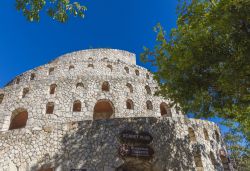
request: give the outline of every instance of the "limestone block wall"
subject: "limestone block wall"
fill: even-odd
[[[151,73],[144,68],[136,65],[135,60],[135,55],[125,51],[110,49],[93,49],[70,53],[62,56],[54,60],[49,63],[30,70],[16,77],[15,79],[2,89],[0,95],[4,95],[3,99],[0,104],[0,130],[4,131],[9,129],[11,121],[16,111],[22,110],[26,110],[28,114],[28,119],[26,125],[27,128],[31,128],[38,129],[45,125],[49,125],[55,123],[62,123],[72,121],[90,120],[93,119],[93,112],[95,104],[100,100],[104,99],[108,100],[113,104],[114,112],[111,118],[130,117],[152,117],[161,116],[160,105],[163,102],[169,105],[170,100],[154,96],[154,93],[157,89],[157,84],[153,79]],[[81,111],[73,112],[73,105],[76,100],[81,101]],[[46,105],[53,102],[54,108],[52,114],[46,114]],[[172,117],[183,117],[182,113],[176,111],[175,108],[171,108]],[[102,85],[106,80],[109,84],[109,91],[102,91]],[[133,103],[133,109],[127,109],[126,102],[129,98]],[[152,102],[152,109],[147,109],[147,101]],[[51,94],[50,85],[55,85],[55,91]],[[128,88],[127,83],[132,86],[133,92]]]
[[[209,171],[214,170],[228,170],[227,154],[218,127],[212,122],[185,118],[181,112],[169,106],[170,100],[153,94],[157,91],[157,84],[153,79],[151,73],[144,68],[136,65],[135,55],[126,51],[111,49],[92,49],[66,54],[46,64],[23,73],[15,78],[0,90],[0,171],[68,171],[72,169],[85,169],[89,171],[121,171],[119,167],[132,167],[128,170],[146,171],[185,170]],[[117,152],[122,143],[119,139],[119,133],[125,130],[149,132],[154,139],[149,146],[155,150],[152,158],[148,160],[138,158],[122,157]]]
[[[143,117],[141,118],[118,118],[106,120],[70,122],[63,124],[56,124],[44,127],[42,130],[35,130],[26,128],[3,132],[0,135],[0,171],[36,171],[51,168],[57,171],[68,171],[71,169],[85,169],[88,171],[114,171],[121,165],[128,163],[136,165],[138,170],[149,171],[158,171],[173,170],[177,171],[186,170],[202,170],[206,171],[219,170],[223,170],[223,166],[219,151],[225,147],[221,138],[218,127],[213,122],[177,117],[173,118],[167,117]],[[119,138],[119,133],[125,130],[140,131],[147,131],[153,136],[153,140],[149,145],[154,151],[153,157],[148,160],[142,160],[138,158],[134,158],[121,157],[117,151],[122,143]],[[201,167],[196,167],[195,159],[198,150],[200,157]],[[188,129],[193,128],[196,140],[191,142],[190,134]],[[204,129],[208,130],[208,139],[205,138]],[[219,139],[216,139],[215,132],[219,132]],[[216,162],[212,163],[211,152]]]

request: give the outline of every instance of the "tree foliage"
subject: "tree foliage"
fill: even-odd
[[[167,35],[159,23],[155,28],[157,35],[156,44],[153,50],[144,47],[145,52],[141,54],[141,58],[146,62],[150,62],[158,68],[155,74],[155,79],[160,83],[160,90],[158,93],[168,98],[173,99],[173,104],[178,104],[185,113],[192,113],[197,117],[211,117],[216,116],[232,120],[238,123],[245,136],[250,140],[250,42],[250,1],[242,0],[187,0],[179,2],[178,13],[177,28],[172,29],[171,33]]]
[[[245,140],[244,136],[238,126],[234,121],[230,120],[226,120],[221,124],[223,124],[229,128],[230,128],[224,135],[224,141],[227,147],[228,152],[234,168],[237,170],[242,171],[246,171],[250,170],[250,142]]]
[[[84,6],[83,6],[77,2],[72,2],[69,0],[16,0],[16,8],[18,11],[22,11],[24,16],[30,21],[39,21],[40,19],[40,12],[44,9],[46,10],[48,15],[54,19],[60,22],[66,22],[68,19],[69,15],[71,15],[76,16],[84,18],[84,12],[88,9]]]

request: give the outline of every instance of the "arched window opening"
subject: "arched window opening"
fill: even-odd
[[[30,80],[34,80],[35,78],[35,73],[31,73],[30,78]]]
[[[17,129],[22,128],[24,128],[26,125],[28,118],[28,113],[26,109],[20,108],[15,110],[12,113],[10,125],[9,130]]]
[[[195,142],[196,140],[196,138],[194,130],[190,127],[188,129],[188,133],[190,141]]]
[[[73,107],[73,112],[81,112],[81,101],[77,100],[75,102],[74,100]]]
[[[106,66],[110,69],[111,73],[112,71],[112,65],[109,64],[109,65]]]
[[[76,88],[84,88],[84,84],[80,82],[76,84]]]
[[[18,76],[16,79],[16,84],[19,84],[20,82],[20,78]]]
[[[194,155],[194,160],[197,171],[203,171],[203,166],[201,158],[201,156],[200,152],[195,152]]]
[[[49,75],[55,74],[54,73],[54,67],[50,68],[49,69]]]
[[[169,117],[173,117],[172,116],[171,108],[165,103],[163,101],[160,105],[160,111],[162,116],[165,115]]]
[[[71,70],[75,68],[74,65],[70,65],[69,68],[69,70]]]
[[[203,129],[205,140],[209,140],[209,137],[208,132],[206,128]]]
[[[148,100],[146,103],[147,110],[153,110],[153,106],[151,101]]]
[[[22,98],[25,98],[26,96],[29,92],[29,88],[24,88],[22,94]]]
[[[50,84],[50,94],[55,94],[56,89],[57,85],[56,84],[52,84],[51,86]]]
[[[129,73],[129,68],[128,67],[124,67],[125,70],[128,75]]]
[[[211,150],[209,155],[212,165],[215,166],[216,164],[216,160],[214,155],[212,151]]]
[[[223,167],[224,171],[226,171],[230,170],[228,158],[226,156],[222,155],[220,155],[220,157]]]
[[[133,93],[133,88],[131,84],[129,83],[126,84],[126,85],[128,88],[130,93]]]
[[[138,77],[139,75],[139,70],[135,70],[135,73]]]
[[[54,110],[54,102],[48,102],[46,106],[46,114],[53,114]]]
[[[88,61],[93,61],[93,58],[89,57],[91,58],[88,58]]]
[[[146,77],[148,80],[149,78],[149,74],[147,72]]]
[[[129,98],[126,102],[126,108],[132,110],[134,109],[134,104],[132,100],[130,99]]]
[[[104,99],[102,100],[97,100],[99,101],[95,104],[94,109],[93,119],[95,120],[102,119],[107,119],[111,118],[111,117],[114,113],[114,107],[111,101]]]
[[[147,85],[146,84],[145,89],[147,94],[151,95],[151,90],[149,86]]]
[[[218,131],[215,130],[214,132],[215,134],[216,141],[219,142],[220,141],[220,137]]]
[[[110,86],[108,82],[106,80],[104,83],[103,81],[102,87],[102,91],[109,91],[110,90]]]
[[[0,94],[0,105],[2,103],[4,98],[4,94]]]
[[[88,64],[89,69],[90,68],[94,68],[94,65],[92,64]]]

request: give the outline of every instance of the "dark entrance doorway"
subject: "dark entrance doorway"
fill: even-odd
[[[26,123],[28,119],[28,114],[27,110],[22,108],[19,108],[17,109],[12,112],[11,121],[9,128],[9,130],[17,129],[22,128],[24,128],[26,125]]]
[[[111,118],[111,117],[114,113],[114,108],[112,102],[106,99],[102,99],[104,100],[99,100],[95,105],[94,107],[93,120],[103,119],[107,119]]]

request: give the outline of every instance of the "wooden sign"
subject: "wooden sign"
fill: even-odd
[[[126,143],[129,142],[134,143],[138,143],[149,144],[153,139],[153,137],[147,132],[142,132],[138,133],[138,134],[133,131],[129,131],[125,130],[120,133],[120,137],[121,141]]]
[[[122,144],[119,149],[119,154],[123,157],[132,157],[145,158],[149,158],[153,157],[154,151],[151,147],[143,145],[141,146],[130,146],[126,144]]]

